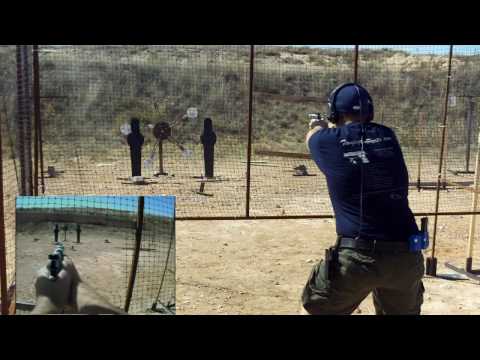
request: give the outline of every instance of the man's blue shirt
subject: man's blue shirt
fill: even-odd
[[[407,241],[410,236],[418,232],[418,228],[408,202],[409,177],[401,149],[397,139],[393,131],[387,127],[373,123],[365,124],[354,123],[338,128],[320,130],[309,139],[309,146],[313,159],[326,177],[331,200],[336,217],[337,233],[342,236],[349,237],[359,236],[366,239],[375,239],[381,241]]]

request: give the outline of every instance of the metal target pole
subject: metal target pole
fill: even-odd
[[[249,84],[249,102],[248,125],[248,133],[247,156],[246,186],[246,218],[250,218],[250,211],[251,189],[251,173],[252,151],[253,115],[253,104],[254,82],[254,73],[255,69],[254,65],[255,59],[255,45],[250,45],[250,61]]]
[[[437,270],[437,260],[435,257],[438,223],[438,217],[440,198],[440,192],[442,180],[442,173],[444,161],[446,137],[447,133],[447,127],[449,103],[450,88],[450,84],[452,73],[453,50],[454,46],[450,45],[448,68],[448,72],[444,108],[444,113],[442,127],[442,137],[440,157],[438,175],[436,193],[436,198],[434,228],[432,244],[432,252],[430,257],[426,261],[426,274],[432,276],[436,276]]]
[[[466,162],[465,173],[467,174],[471,174],[470,168],[470,164],[471,146],[472,141],[473,123],[473,119],[475,111],[475,102],[472,97],[468,97],[468,109],[467,115],[468,119],[467,136]]]

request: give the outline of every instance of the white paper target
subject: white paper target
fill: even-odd
[[[194,151],[190,150],[187,149],[183,151],[182,154],[184,158],[188,159],[192,158],[193,154],[193,152]]]
[[[123,124],[120,128],[121,133],[125,136],[127,136],[131,134],[132,133],[131,126],[130,124],[126,123],[127,124]]]
[[[457,103],[457,97],[452,95],[452,96],[449,97],[449,106],[452,107],[456,107]]]
[[[152,159],[148,159],[144,161],[144,167],[149,170],[153,167],[153,161]]]
[[[187,109],[187,117],[190,119],[197,119],[198,117],[198,109],[196,108],[191,108]]]

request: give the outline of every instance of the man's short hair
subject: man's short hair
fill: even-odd
[[[347,122],[345,121],[360,122],[365,122],[367,119],[368,115],[363,115],[356,113],[341,113],[339,116],[341,121]]]

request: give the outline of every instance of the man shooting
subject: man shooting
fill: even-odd
[[[350,83],[340,86],[333,91],[329,100],[330,113],[327,121],[317,118],[310,123],[311,130],[307,136],[307,145],[316,164],[325,175],[335,215],[338,239],[335,246],[326,251],[325,259],[314,267],[302,296],[303,307],[310,315],[348,315],[353,313],[367,296],[372,292],[377,315],[408,314],[420,314],[424,290],[422,279],[425,271],[422,250],[429,246],[426,225],[420,233],[408,201],[409,177],[401,149],[394,132],[387,127],[374,123],[374,103],[366,89],[359,85]]]

